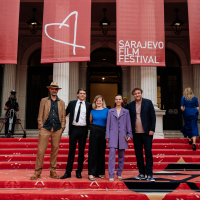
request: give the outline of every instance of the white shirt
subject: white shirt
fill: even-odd
[[[78,113],[78,111],[80,104],[81,101],[78,99],[75,107],[74,117],[72,125],[79,126],[85,126],[87,125],[86,120],[86,106],[85,101],[82,101],[81,106],[80,114],[79,119],[79,120],[80,121],[76,122],[76,118]]]

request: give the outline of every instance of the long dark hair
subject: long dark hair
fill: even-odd
[[[114,97],[116,98],[117,96],[121,96],[122,100],[123,98],[124,97],[120,94],[118,94]],[[121,105],[124,109],[124,103],[122,101]],[[116,107],[116,103],[115,102],[114,107]]]

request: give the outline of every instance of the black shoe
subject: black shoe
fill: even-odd
[[[82,178],[81,173],[82,172],[76,172],[76,177],[78,178]]]
[[[192,148],[195,152],[196,148],[196,145],[194,143]]]
[[[192,145],[192,140],[189,140],[189,144]]]
[[[10,138],[14,138],[12,134],[11,133]]]
[[[61,177],[59,178],[62,179],[71,178],[71,173],[69,172],[65,172],[65,174]]]

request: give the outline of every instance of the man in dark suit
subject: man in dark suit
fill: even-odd
[[[153,136],[155,131],[156,117],[154,107],[152,101],[148,99],[142,98],[142,89],[138,88],[136,88],[132,90],[132,96],[133,94],[135,101],[130,102],[128,106],[128,107],[130,114],[132,127],[132,131],[134,136],[133,142],[134,140],[134,145],[137,162],[138,169],[140,174],[135,178],[138,180],[145,179],[145,173],[147,176],[147,180],[152,182],[155,181],[155,180],[152,175],[153,162],[152,149],[152,144]],[[143,152],[143,144],[144,146],[146,162],[146,166],[144,165]]]
[[[90,112],[92,109],[92,104],[89,103],[84,101],[86,97],[86,89],[82,88],[77,91],[78,100],[70,101],[66,110],[66,115],[70,114],[69,125],[69,151],[68,160],[65,173],[61,178],[61,179],[70,178],[73,166],[74,159],[76,148],[77,140],[78,142],[79,151],[78,160],[78,168],[76,172],[76,177],[78,178],[82,178],[81,173],[83,168],[84,154],[85,146],[88,133],[89,120],[90,116]]]

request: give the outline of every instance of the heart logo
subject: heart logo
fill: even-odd
[[[75,47],[76,49],[76,47],[85,49],[85,46],[76,45],[76,40],[77,28],[78,12],[76,11],[71,12],[67,17],[66,17],[62,23],[54,23],[46,24],[45,27],[45,33],[47,36],[47,37],[56,42],[69,45],[72,46],[73,46],[73,54],[76,55]],[[66,21],[73,15],[75,15],[75,19],[74,34],[74,42],[72,43],[65,42],[60,40],[55,39],[49,36],[49,34],[47,32],[47,27],[50,26],[59,26],[59,28],[62,28],[62,26],[69,27],[69,25],[64,23],[66,23]]]

